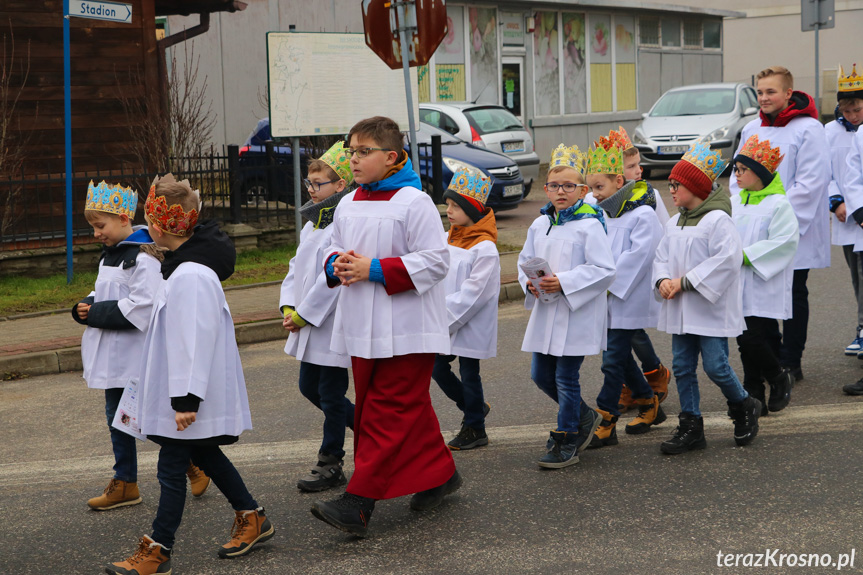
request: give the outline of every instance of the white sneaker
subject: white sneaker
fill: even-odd
[[[855,339],[845,349],[844,354],[850,356],[860,355],[863,350],[863,326],[858,326]]]

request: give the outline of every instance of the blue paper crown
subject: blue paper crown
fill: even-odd
[[[110,185],[103,180],[96,186],[91,179],[88,189],[85,206],[85,210],[104,212],[119,215],[124,214],[128,215],[130,219],[133,219],[136,210],[138,198],[137,192],[130,187],[124,187],[118,184],[114,186]]]
[[[695,166],[713,182],[724,170],[728,162],[722,158],[719,151],[710,150],[709,144],[701,140],[697,140],[683,156],[682,159]]]
[[[454,174],[448,187],[448,189],[467,197],[474,199],[484,205],[488,199],[492,185],[492,180],[482,172],[477,170],[461,168]]]

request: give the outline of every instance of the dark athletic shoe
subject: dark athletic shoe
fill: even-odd
[[[427,511],[438,507],[443,501],[445,496],[456,492],[462,485],[463,481],[457,469],[448,481],[437,487],[414,494],[410,501],[410,505],[411,509],[419,511]]]
[[[467,450],[482,446],[488,445],[489,441],[485,430],[480,430],[466,426],[462,426],[461,430],[454,439],[447,444],[450,449],[456,451]]]
[[[310,512],[317,518],[339,529],[360,537],[366,537],[368,524],[374,509],[375,499],[362,497],[346,492],[337,498],[329,501],[316,501]]]

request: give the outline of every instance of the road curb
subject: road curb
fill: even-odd
[[[17,379],[28,377],[83,370],[80,346],[0,357],[0,379]],[[245,345],[285,339],[286,335],[280,318],[239,324],[235,325],[236,340],[239,345]],[[523,300],[524,294],[518,282],[511,282],[501,286],[499,298],[499,303]]]

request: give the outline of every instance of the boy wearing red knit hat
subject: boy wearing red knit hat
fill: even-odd
[[[681,408],[678,427],[670,439],[662,443],[661,452],[668,454],[677,454],[706,447],[696,371],[700,353],[704,370],[725,396],[734,425],[734,438],[737,445],[747,445],[757,436],[761,403],[746,392],[729,364],[728,338],[740,335],[745,328],[742,310],[740,278],[743,253],[741,241],[731,216],[731,203],[728,192],[713,183],[726,166],[718,152],[711,151],[708,144],[698,141],[676,165],[669,176],[670,193],[679,213],[668,220],[655,257],[652,281],[657,295],[663,299],[658,329],[672,334],[673,366]]]

